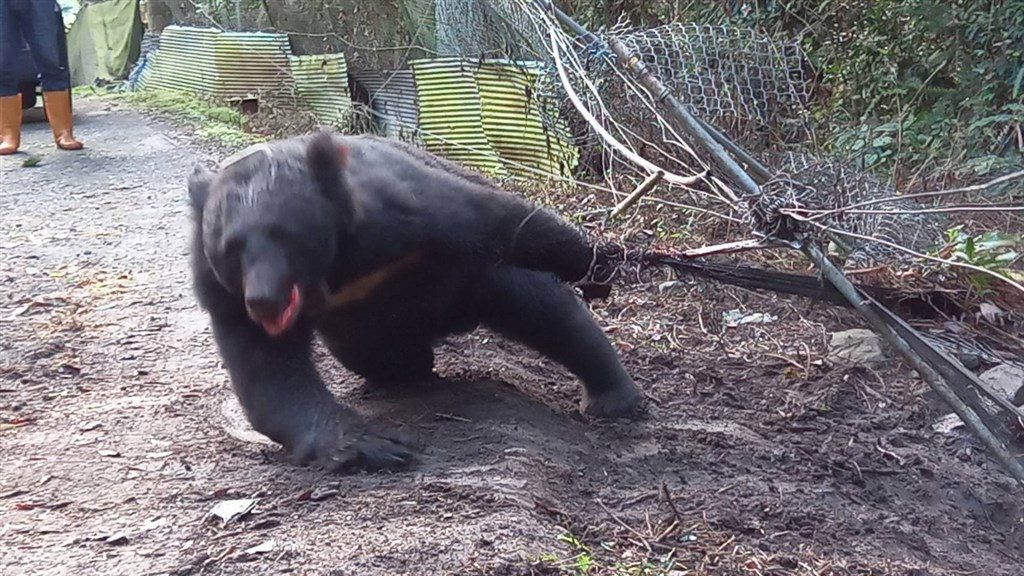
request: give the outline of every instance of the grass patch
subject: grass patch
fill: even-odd
[[[234,108],[207,100],[198,95],[178,91],[150,90],[137,92],[107,91],[90,87],[75,88],[75,97],[118,101],[150,111],[172,115],[192,126],[199,137],[229,147],[240,147],[266,141],[266,137],[246,131],[247,119],[243,114]]]
[[[569,532],[565,532],[558,537],[559,542],[568,548],[568,554],[547,553],[540,556],[538,563],[559,574],[571,576],[607,575],[622,576],[663,576],[669,574],[676,566],[671,554],[661,558],[646,558],[635,560],[620,559],[612,561],[603,561],[602,557],[618,557],[622,555],[610,546],[603,546],[598,555],[584,542]]]

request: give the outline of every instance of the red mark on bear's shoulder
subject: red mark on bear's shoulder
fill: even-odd
[[[338,148],[339,161],[340,167],[344,169],[346,167],[348,159],[348,149],[346,146],[339,144],[337,148]]]

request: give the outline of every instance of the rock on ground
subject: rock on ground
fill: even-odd
[[[1024,404],[1024,368],[1008,364],[1004,364],[993,367],[980,375],[980,379],[989,385],[997,392],[1003,394],[1009,399],[1019,405]]]
[[[844,331],[833,333],[830,342],[828,359],[835,364],[842,364],[863,367],[875,368],[883,364],[886,359],[882,346],[881,338],[871,330],[863,329],[853,329]]]

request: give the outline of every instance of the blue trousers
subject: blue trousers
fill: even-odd
[[[69,71],[62,60],[67,48],[63,45],[62,27],[64,23],[56,0],[0,0],[0,97],[18,94],[20,83],[31,82],[38,78],[44,91],[61,91],[69,89],[70,83]]]

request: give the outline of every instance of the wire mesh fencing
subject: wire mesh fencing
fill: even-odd
[[[381,29],[405,31],[390,49],[383,37],[368,45],[354,36],[343,40],[355,80],[386,71],[368,66],[382,53],[394,64],[386,70],[406,70],[415,58],[455,58],[468,62],[503,62],[522,66],[536,78],[528,99],[555,140],[571,142],[578,152],[573,178],[626,193],[650,174],[652,166],[684,177],[706,172],[708,176],[693,185],[661,184],[656,196],[705,220],[746,221],[757,234],[779,234],[784,221],[798,233],[821,239],[842,237],[851,250],[846,266],[907,265],[918,255],[943,242],[944,220],[939,214],[921,212],[918,203],[898,199],[853,212],[849,207],[899,196],[886,182],[816,148],[808,104],[811,92],[807,60],[797,39],[775,37],[744,27],[677,22],[648,29],[619,24],[589,35],[568,33],[542,4],[531,0],[404,0],[377,10],[398,18]],[[658,101],[625,72],[607,48],[609,40],[617,41],[647,67],[697,117],[720,130],[752,154],[772,173],[758,198],[738,197],[736,182],[729,182],[659,110]],[[325,1],[319,20],[344,22],[346,0]],[[419,132],[415,115],[377,111],[380,118],[401,120],[405,131]],[[287,30],[300,40],[312,38],[302,30]],[[793,213],[805,217],[798,226],[790,220]],[[276,0],[265,5],[284,5]]]
[[[678,23],[644,30],[621,25],[599,32],[595,38],[570,37],[533,3],[521,2],[521,10],[531,15],[536,38],[546,31],[550,38],[539,51],[547,69],[537,88],[559,104],[558,115],[568,119],[581,154],[580,177],[611,179],[610,174],[638,181],[645,175],[577,113],[580,102],[624,146],[664,168],[693,174],[709,167],[709,163],[695,153],[670,120],[659,113],[656,98],[626,75],[607,48],[610,39],[618,40],[697,117],[719,129],[756,157],[774,176],[765,183],[758,198],[739,196],[739,202],[728,202],[721,189],[735,183],[710,177],[704,185],[685,189],[676,187],[666,196],[682,205],[708,210],[704,216],[723,215],[743,220],[761,235],[786,237],[794,234],[836,240],[847,248],[846,266],[859,268],[880,265],[902,265],[911,262],[910,252],[922,253],[943,241],[943,216],[920,212],[921,205],[900,198],[890,184],[839,159],[815,151],[807,105],[810,90],[804,56],[796,40],[771,38],[747,28]],[[561,55],[571,72],[568,84],[558,75],[553,49],[572,50]],[[779,225],[794,226],[791,214],[809,215],[795,230],[781,231]],[[850,206],[878,202],[874,210],[849,211]],[[578,97],[579,103],[570,102],[568,89]]]

